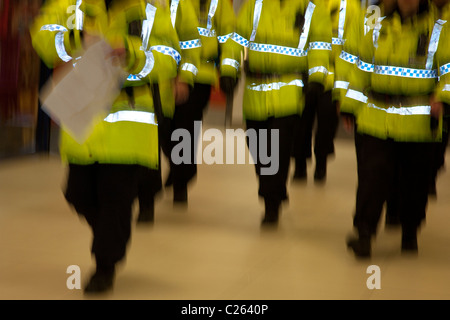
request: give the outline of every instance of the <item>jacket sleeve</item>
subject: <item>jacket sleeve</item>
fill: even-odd
[[[182,81],[192,86],[194,85],[195,78],[197,74],[200,61],[201,51],[201,42],[198,31],[198,19],[193,6],[191,0],[180,0],[175,17],[171,15],[172,23],[175,21],[175,29],[180,40],[181,58],[178,75]]]
[[[331,53],[331,42],[332,38],[331,21],[327,8],[323,2],[316,1],[315,8],[311,20],[309,39],[309,48],[304,48],[308,50],[308,64],[309,82],[315,82],[324,85],[328,72]],[[305,20],[307,16],[307,12],[305,16]],[[308,4],[312,4],[312,0],[311,2]]]
[[[216,27],[220,51],[220,75],[235,78],[239,75],[241,60],[241,47],[236,42],[232,40],[236,27],[236,16],[231,0],[220,0],[218,10],[216,14]]]

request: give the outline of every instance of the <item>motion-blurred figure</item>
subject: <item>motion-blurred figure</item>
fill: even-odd
[[[249,148],[255,163],[255,167],[259,182],[258,195],[264,199],[265,209],[263,224],[276,225],[278,221],[280,206],[288,197],[286,186],[289,170],[295,127],[304,109],[304,87],[314,88],[318,93],[323,91],[328,71],[331,49],[331,35],[330,18],[326,8],[322,1],[308,1],[304,0],[288,1],[272,1],[250,0],[243,4],[238,15],[237,31],[232,39],[246,49],[246,79],[243,106],[243,113],[247,128],[257,133],[258,147],[253,151],[248,138]],[[268,166],[264,153],[270,154],[277,153],[279,162],[277,173],[264,173]],[[272,141],[275,136],[279,140]]]
[[[347,239],[347,244],[353,251],[357,257],[369,257],[371,253],[371,241],[376,232],[384,202],[389,199],[394,188],[398,193],[398,208],[402,229],[401,252],[418,253],[417,234],[422,223],[425,219],[428,196],[428,183],[433,151],[433,143],[440,140],[442,135],[442,102],[449,98],[443,86],[448,80],[448,27],[444,21],[435,19],[429,8],[428,3],[417,0],[397,0],[398,8],[392,15],[380,18],[371,30],[365,36],[359,49],[359,58],[351,76],[349,88],[342,102],[342,110],[354,110],[358,131],[361,135],[361,148],[359,152],[358,186],[356,204],[356,210],[353,223],[358,235]]]
[[[84,289],[86,293],[104,292],[112,288],[117,264],[125,259],[131,232],[132,205],[136,197],[141,175],[153,169],[155,190],[162,186],[159,165],[158,129],[150,84],[175,78],[180,57],[179,40],[171,24],[169,9],[157,1],[134,0],[124,1],[113,1],[108,15],[104,0],[51,0],[46,2],[31,31],[34,47],[48,66],[53,67],[66,63],[70,66],[76,58],[83,57],[83,49],[100,38],[106,39],[113,49],[112,54],[118,57],[129,75],[121,92],[112,105],[108,116],[97,124],[85,142],[80,144],[63,129],[61,133],[60,150],[63,161],[68,164],[68,177],[65,195],[68,202],[88,223],[93,233],[92,251],[97,267]]]

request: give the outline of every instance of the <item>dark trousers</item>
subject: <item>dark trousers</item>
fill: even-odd
[[[287,187],[286,187],[289,170],[293,134],[295,124],[298,119],[297,115],[278,118],[270,118],[265,121],[260,121],[246,120],[247,130],[256,132],[257,140],[257,146],[255,149],[247,136],[247,141],[250,151],[254,151],[256,154],[251,154],[255,162],[255,166],[256,174],[259,180],[258,195],[267,200],[280,201],[288,199]],[[264,164],[265,160],[260,156],[272,155],[272,159],[275,159],[272,154],[273,149],[271,135],[271,130],[278,130],[279,136],[279,140],[274,142],[278,144],[278,171],[272,175],[267,175],[261,174],[261,169],[269,167],[274,164]],[[261,154],[261,139],[262,135],[260,130],[266,130],[267,143],[265,147],[267,151]]]
[[[171,133],[178,129],[185,129],[189,133],[191,140],[191,159],[190,163],[175,164],[172,160],[171,154],[172,148],[180,141],[165,141],[160,144],[167,144],[171,147],[165,148],[164,146],[163,151],[169,160],[173,183],[174,188],[182,187],[186,187],[189,182],[196,177],[197,171],[197,164],[195,163],[195,159],[197,151],[194,147],[195,143],[199,137],[195,135],[195,121],[202,121],[204,111],[208,105],[211,93],[211,85],[196,83],[189,96],[189,100],[180,105],[177,105],[170,126]]]
[[[390,140],[383,140],[367,135],[361,135],[358,168],[358,185],[356,201],[356,210],[353,223],[361,236],[368,236],[375,234],[384,204],[396,191],[397,195],[396,202],[403,230],[416,230],[425,218],[428,199],[428,191],[429,169],[431,165],[433,147],[433,143],[394,142]]]
[[[84,165],[69,164],[69,170],[65,197],[78,213],[86,219],[93,233],[93,238],[91,250],[96,259],[97,267],[109,269],[124,258],[131,233],[132,206],[137,194],[139,179],[143,171],[148,170],[142,166],[134,165],[102,164]]]
[[[304,160],[312,157],[312,139],[314,124],[316,121],[316,129],[314,137],[314,154],[317,159],[326,159],[327,156],[334,153],[334,140],[336,135],[339,119],[336,109],[336,105],[332,100],[332,95],[331,91],[325,91],[322,95],[318,96],[306,94],[305,99],[305,108],[301,116],[297,121],[295,129],[295,138],[293,146],[293,155],[295,159]]]

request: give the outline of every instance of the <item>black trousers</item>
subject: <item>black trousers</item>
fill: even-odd
[[[171,133],[178,129],[186,129],[191,138],[191,159],[190,163],[186,163],[176,164],[172,161],[171,152],[174,146],[180,142],[176,141],[164,141],[160,143],[163,145],[169,145],[169,147],[163,147],[163,151],[168,158],[170,165],[170,169],[172,176],[174,188],[182,187],[186,187],[189,182],[197,176],[197,164],[195,163],[195,159],[197,151],[194,147],[195,143],[199,137],[195,135],[195,121],[201,121],[203,118],[203,114],[209,102],[211,93],[211,85],[196,83],[189,96],[189,100],[180,105],[177,105],[170,126]]]
[[[95,256],[97,267],[110,268],[125,257],[127,248],[131,233],[132,206],[137,194],[138,186],[142,172],[146,172],[148,169],[138,165],[97,164],[81,165],[70,164],[65,195],[67,201],[74,207],[78,214],[84,217],[88,223],[93,233],[91,252]]]
[[[390,140],[383,140],[367,135],[360,136],[358,171],[358,186],[356,200],[356,210],[353,223],[361,236],[369,236],[376,233],[384,203],[395,193],[397,194],[396,202],[401,224],[403,229],[414,230],[418,228],[425,219],[428,199],[428,185],[433,147],[432,143],[397,142]]]
[[[334,154],[334,141],[338,127],[339,119],[336,108],[336,104],[332,100],[332,95],[331,91],[327,91],[318,97],[310,94],[306,94],[305,99],[305,108],[301,116],[297,121],[295,129],[295,138],[293,146],[293,158],[301,160],[305,160],[312,157],[312,140],[314,124],[316,121],[316,128],[314,136],[314,154],[316,158],[326,159],[327,155]]]
[[[256,148],[247,136],[247,143],[255,163],[255,169],[259,182],[258,194],[266,200],[281,201],[288,199],[287,186],[287,178],[288,178],[294,128],[295,124],[299,117],[298,114],[280,118],[270,118],[265,121],[246,120],[247,131],[253,129],[257,137],[257,146]],[[265,164],[266,160],[261,158],[269,154],[274,161],[278,160],[278,169],[275,174],[262,174],[262,169],[271,167],[273,163]],[[273,142],[278,144],[278,154],[272,154],[276,150],[274,145],[272,145],[271,130],[278,130],[279,137],[278,141]],[[266,138],[267,143],[264,147],[267,151],[261,149],[261,141]],[[263,137],[262,135],[264,131],[259,131],[264,129],[267,135]]]

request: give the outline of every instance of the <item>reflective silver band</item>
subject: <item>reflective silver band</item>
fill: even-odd
[[[334,84],[334,88],[337,89],[343,89],[347,90],[349,85],[349,82],[345,81],[335,81]]]
[[[384,111],[389,114],[406,115],[430,115],[431,107],[432,106],[423,106],[401,107],[396,107],[382,108],[377,106],[372,103],[368,103],[368,107],[383,111]]]
[[[320,66],[316,67],[309,69],[308,74],[309,72],[309,76],[310,76],[315,73],[322,73],[326,75],[328,74],[328,70],[324,67],[323,66]]]
[[[356,100],[360,102],[367,103],[368,99],[368,97],[366,96],[361,92],[351,89],[349,89],[346,94],[346,97]]]
[[[137,81],[141,80],[146,77],[150,73],[153,68],[154,64],[154,57],[152,52],[150,51],[145,51],[146,59],[145,65],[144,66],[140,73],[136,75],[132,75],[130,74],[127,78],[128,81]]]
[[[253,85],[249,85],[248,84],[247,89],[255,91],[263,91],[263,92],[275,90],[280,90],[282,87],[287,86],[294,86],[303,87],[304,85],[302,80],[298,79],[295,80],[293,80],[288,83],[282,82],[277,82],[266,84]]]
[[[190,63],[183,63],[185,64],[181,65],[181,70],[186,71],[188,71],[194,74],[195,75],[197,75],[198,71],[198,70],[196,66]]]
[[[312,16],[315,8],[315,4],[314,4],[310,1],[308,4],[304,17],[305,19],[303,30],[300,37],[298,48],[302,50],[306,48],[305,47],[308,37],[312,18]]]
[[[341,0],[340,7],[339,17],[338,30],[338,37],[341,41],[343,39],[344,31],[344,29],[346,14],[347,0]]]
[[[250,40],[252,42],[255,40],[257,28],[258,28],[260,17],[261,16],[262,4],[263,0],[256,0],[255,3],[254,11],[253,16],[253,28],[251,33]]]
[[[172,26],[175,27],[177,12],[178,7],[179,3],[180,0],[171,0],[170,10],[171,14],[171,16]]]
[[[443,25],[447,22],[444,20],[438,19],[435,23],[430,39],[430,43],[429,43],[427,60],[426,65],[426,69],[431,70],[433,66],[434,56],[437,50],[440,36]]]
[[[123,121],[135,122],[148,124],[157,125],[155,113],[142,111],[137,111],[125,110],[109,114],[104,120],[105,121],[111,123],[113,123]]]
[[[212,20],[215,14],[217,7],[218,0],[212,0],[210,4],[210,8],[209,10],[207,24],[207,29],[210,30],[212,29]]]
[[[141,37],[142,39],[142,43],[141,50],[146,51],[148,47],[150,37],[153,25],[156,12],[157,8],[153,6],[149,3],[147,3],[146,10],[146,17],[147,19],[143,21]]]
[[[238,61],[233,59],[226,58],[222,60],[222,65],[228,65],[233,67],[237,70],[239,70],[240,65]]]

